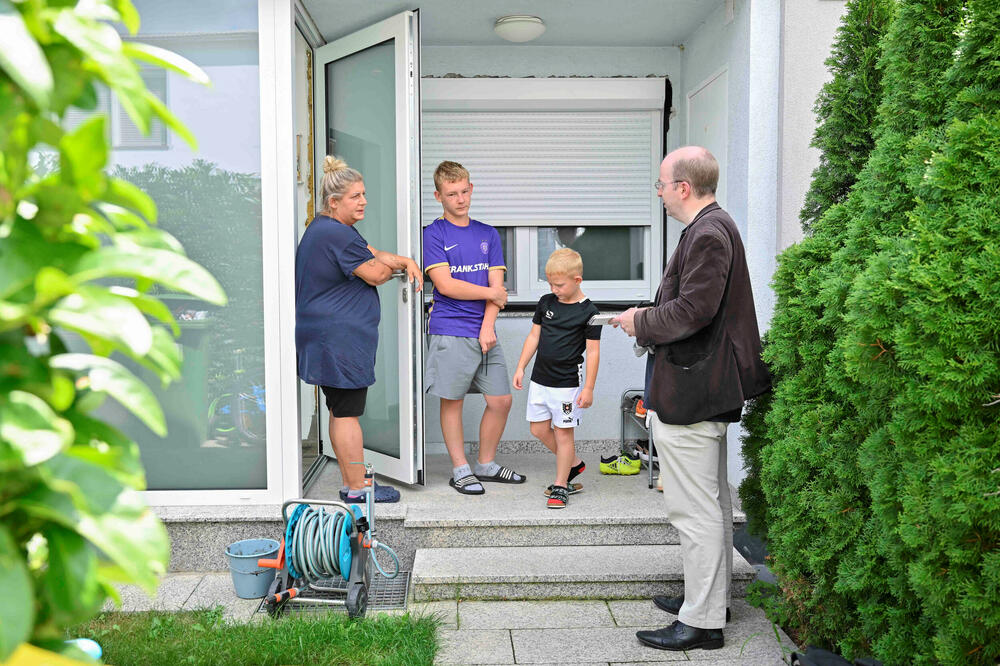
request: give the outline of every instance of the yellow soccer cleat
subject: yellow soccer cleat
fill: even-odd
[[[633,459],[624,453],[616,457],[601,458],[600,467],[600,473],[610,475],[635,475],[639,474],[641,466],[641,461],[637,458]]]

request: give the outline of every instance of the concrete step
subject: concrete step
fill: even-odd
[[[571,521],[554,521],[523,519],[508,521],[434,521],[404,520],[405,537],[416,549],[520,546],[575,546],[598,545],[659,545],[680,543],[677,531],[667,520],[652,519],[645,521],[638,521],[581,517]]]
[[[584,455],[589,468],[578,480],[584,484],[584,491],[570,497],[570,507],[561,511],[547,510],[542,492],[551,481],[554,467],[552,454],[507,456],[501,461],[529,477],[525,484],[487,483],[485,496],[463,496],[447,485],[452,471],[448,456],[428,456],[427,486],[408,486],[380,478],[378,482],[398,487],[402,496],[400,503],[377,505],[376,522],[379,539],[395,549],[405,570],[412,570],[416,550],[427,548],[479,548],[517,546],[671,545],[679,543],[677,532],[669,523],[662,494],[649,489],[646,474],[629,477],[599,475],[597,458]],[[172,545],[170,572],[226,571],[225,546],[245,538],[281,538],[282,530],[280,505],[184,506],[153,507],[166,525]],[[341,484],[336,464],[327,464],[307,496],[316,499],[337,499]],[[745,516],[737,511],[734,517],[736,528],[745,523]]]
[[[191,572],[217,572],[228,571],[228,562],[224,552],[229,544],[245,539],[268,538],[281,542],[284,531],[280,505],[259,505],[253,506],[222,505],[218,506],[157,506],[154,510],[166,527],[171,549],[168,571],[172,573]],[[415,548],[407,543],[403,535],[403,519],[405,507],[398,505],[381,505],[377,525],[379,540],[386,542],[405,558],[404,569],[409,570]]]
[[[423,548],[416,551],[411,579],[413,598],[418,601],[457,599],[609,599],[646,598],[656,594],[678,595],[683,593],[683,570],[679,545],[589,545],[585,546],[551,546],[460,548]],[[747,585],[754,579],[756,571],[738,552],[734,550],[732,594],[737,597],[744,596]]]
[[[402,489],[403,501],[407,506],[404,522],[406,540],[416,548],[570,545],[658,545],[679,543],[678,533],[669,523],[662,493],[649,489],[646,473],[629,477],[600,475],[598,459],[584,455],[589,467],[577,480],[583,484],[584,491],[571,496],[569,509],[555,512],[547,508],[543,491],[552,480],[554,469],[553,457],[548,454],[508,456],[501,461],[529,478],[525,484],[485,483],[486,494],[481,496],[461,495],[447,485],[451,470],[447,457],[428,456],[428,482],[425,487]],[[745,522],[745,516],[739,511],[734,517],[737,528]]]

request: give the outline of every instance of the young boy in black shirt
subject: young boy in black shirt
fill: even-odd
[[[581,291],[583,265],[580,255],[571,249],[557,249],[549,258],[544,269],[552,293],[542,297],[537,305],[532,328],[524,344],[513,379],[514,388],[522,390],[525,367],[538,350],[528,390],[527,416],[532,434],[556,455],[556,481],[546,489],[548,508],[564,508],[568,502],[568,495],[581,491],[582,484],[571,484],[572,479],[585,470],[585,464],[575,455],[574,428],[580,425],[581,412],[592,404],[599,362],[601,326],[590,326],[587,321],[600,311]],[[584,350],[586,354],[585,383],[581,379]]]

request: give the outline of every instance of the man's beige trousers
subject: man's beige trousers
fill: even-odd
[[[654,413],[650,413],[651,432],[659,460],[662,482],[669,520],[679,533],[683,562],[685,600],[678,615],[680,621],[690,626],[706,629],[724,628],[732,569],[733,537],[733,518],[731,497],[727,475],[726,423],[705,421],[684,426],[662,424]]]

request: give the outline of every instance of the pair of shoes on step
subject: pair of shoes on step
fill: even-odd
[[[546,505],[550,509],[561,509],[566,507],[568,503],[568,496],[570,492],[568,488],[564,486],[551,485]]]
[[[568,495],[572,495],[583,491],[583,483],[574,483],[572,480],[581,474],[586,468],[586,463],[582,460],[571,468],[568,477],[569,481],[566,486],[549,485],[543,492],[547,499],[546,506],[551,509],[559,509],[564,508],[568,503]],[[557,488],[561,490],[557,492]]]
[[[374,488],[374,502],[379,503],[394,503],[400,501],[400,493],[396,488],[379,484],[373,480]],[[341,501],[349,504],[354,503],[362,504],[366,502],[366,494],[363,493],[359,496],[350,497],[348,489],[341,489],[339,493]]]
[[[636,455],[643,463],[650,464],[648,448],[640,443],[636,445]],[[654,450],[652,461],[653,464],[658,466],[659,460]]]
[[[678,596],[672,597],[664,595],[655,595],[652,599],[655,606],[660,609],[672,614],[677,615],[684,603],[684,596]],[[731,611],[727,606],[725,620],[729,622],[731,618]]]
[[[640,631],[636,633],[637,638],[642,644],[661,650],[679,651],[699,648],[704,649],[718,649],[724,647],[724,637],[722,629],[703,629],[684,624],[679,619],[662,629]],[[670,597],[663,595],[657,595],[653,597],[653,604],[663,610],[673,614],[677,614],[684,602],[684,596]],[[727,607],[726,614],[726,622],[730,620],[730,611]]]
[[[641,461],[637,458],[633,458],[624,453],[618,456],[602,457],[600,464],[600,470],[601,474],[610,475],[635,475],[639,474],[641,466]]]
[[[699,648],[708,650],[717,649],[724,647],[724,638],[722,629],[703,629],[690,626],[678,620],[670,625],[661,629],[637,631],[636,636],[641,644],[657,649],[673,651],[681,651]]]
[[[502,465],[497,465],[497,469],[491,474],[477,474],[469,473],[457,478],[449,478],[449,485],[461,494],[474,495],[483,495],[485,491],[480,482],[492,482],[512,484],[521,484],[528,480],[526,476],[517,473]]]

